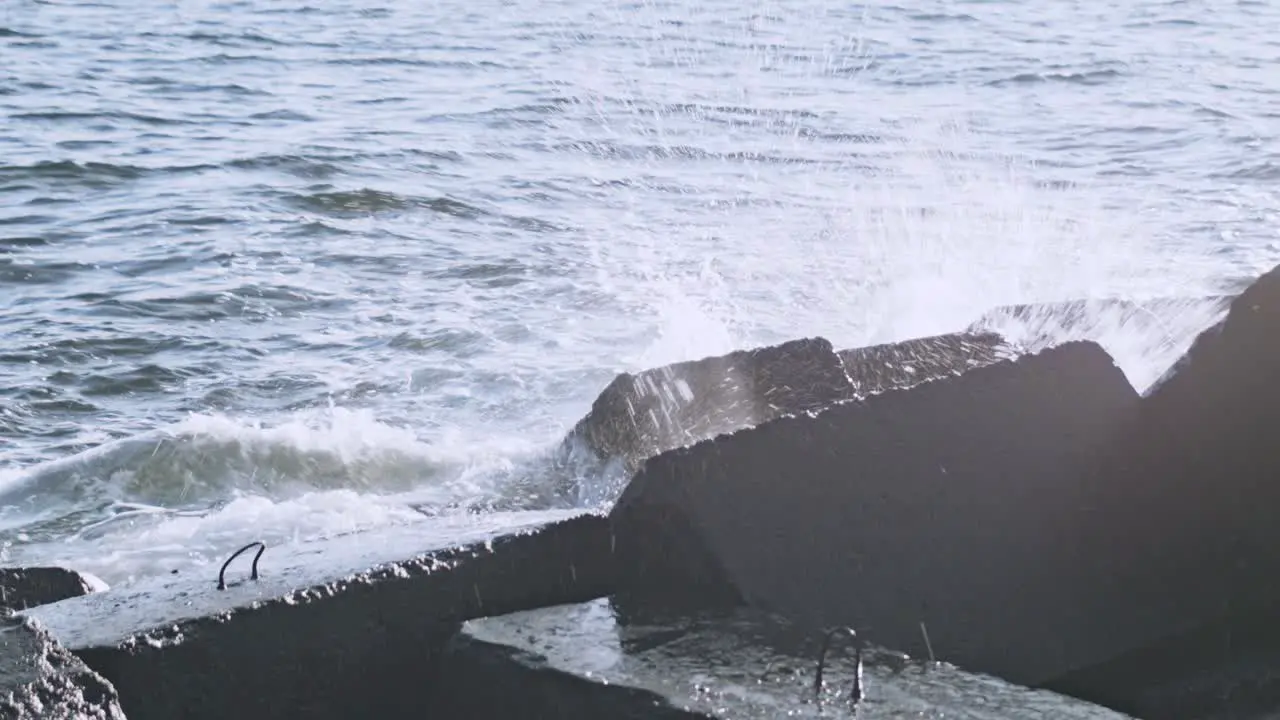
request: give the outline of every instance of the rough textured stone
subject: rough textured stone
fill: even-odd
[[[923,622],[939,658],[1030,685],[1082,664],[1110,657],[1171,631],[1169,617],[1146,617],[1143,592],[1153,590],[1112,577],[1110,561],[1098,557],[1090,537],[1099,523],[1086,501],[1109,503],[1105,488],[1082,487],[1081,471],[1135,411],[1139,398],[1110,357],[1097,344],[1077,342],[913,387],[841,404],[812,416],[784,418],[655,457],[644,465],[613,510],[619,560],[629,576],[629,594],[694,594],[715,602],[732,596],[816,628],[844,623],[860,629],[871,642],[921,655],[927,652],[920,628]]]
[[[60,646],[36,622],[4,617],[0,619],[0,716],[8,720],[124,720],[125,716],[119,706],[114,688],[102,677]]]
[[[969,370],[1016,357],[1019,352],[1000,336],[993,333],[959,333],[913,339],[900,342],[838,351],[856,394],[861,397],[893,389],[907,388],[919,383],[960,374]]]
[[[327,718],[402,716],[421,705],[421,667],[431,662],[459,622],[475,617],[598,597],[610,592],[614,583],[609,526],[601,516],[547,512],[437,518],[411,525],[268,550],[261,561],[259,581],[246,579],[251,558],[242,556],[228,571],[229,588],[217,591],[215,572],[199,577],[167,577],[26,611],[48,626],[55,637],[113,683],[130,718],[236,718],[240,720],[287,717]]]
[[[627,475],[634,471],[646,458],[711,437],[748,427],[784,415],[814,411],[851,396],[849,380],[829,341],[822,338],[808,338],[777,345],[669,365],[635,374],[622,373],[598,396],[589,413],[572,431],[568,440],[582,443],[602,459],[619,459]]]
[[[105,583],[92,576],[57,567],[29,567],[25,568],[0,568],[0,612],[7,610],[22,610],[106,589]]]

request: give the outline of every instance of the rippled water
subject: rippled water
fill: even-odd
[[[1193,297],[1221,293],[1279,260],[1280,11],[1273,3],[1079,2],[1044,4],[990,1],[845,5],[788,0],[752,3],[452,1],[421,3],[6,0],[0,7],[0,525],[4,562],[66,562],[116,583],[214,559],[251,538],[277,542],[390,523],[529,492],[530,466],[579,418],[614,373],[814,333],[845,347],[961,328],[995,304],[1089,297]],[[1094,323],[1138,384],[1171,358],[1146,352],[1134,329]],[[1213,319],[1208,310],[1183,317],[1186,338]]]

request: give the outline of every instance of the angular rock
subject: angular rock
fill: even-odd
[[[822,338],[807,338],[767,347],[669,365],[635,374],[623,373],[607,386],[569,436],[569,442],[581,442],[601,459],[619,459],[627,476],[647,458],[669,450],[785,415],[814,411],[851,396],[850,383],[830,342]]]
[[[7,610],[17,611],[107,589],[105,583],[95,577],[59,567],[29,567],[25,568],[0,568],[0,612]]]
[[[459,622],[474,617],[600,597],[614,588],[609,526],[606,518],[563,511],[435,518],[421,523],[265,551],[258,580],[245,578],[253,557],[248,552],[228,569],[228,588],[216,590],[215,576],[165,577],[26,611],[49,627],[51,634],[117,687],[123,707],[133,720],[153,718],[330,718],[400,716],[421,704],[422,668],[431,662]]]
[[[998,675],[1019,683],[1034,684],[1078,666],[1108,658],[1170,632],[1169,618],[1146,618],[1146,593],[1154,590],[1110,574],[1110,560],[1098,557],[1091,538],[1102,521],[1085,500],[1107,504],[1109,487],[1082,487],[1081,472],[1136,411],[1139,397],[1110,357],[1095,343],[1075,342],[943,379],[834,406],[814,416],[789,416],[648,460],[612,510],[619,561],[628,578],[628,593],[651,603],[678,599],[703,604],[740,600],[812,627],[852,625],[873,643],[925,656],[922,622],[938,656],[970,670]],[[1126,518],[1135,528],[1145,517]]]
[[[861,397],[893,389],[903,389],[928,381],[959,374],[969,370],[1016,357],[1020,353],[1001,336],[993,333],[968,332],[912,339],[900,342],[838,351],[857,396]]]
[[[856,647],[850,642],[834,642],[825,659],[821,708],[815,703],[814,680],[821,637],[755,612],[702,613],[641,626],[618,623],[607,599],[468,621],[433,684],[449,695],[446,708],[429,707],[433,717],[680,717],[772,720],[787,717],[852,718],[850,692],[856,672]],[[862,718],[869,709],[875,716],[925,718],[1090,718],[1094,720],[1120,720],[1120,714],[1054,693],[1032,690],[970,674],[943,663],[920,662],[876,648],[864,648]],[[525,704],[526,712],[507,713],[517,702]],[[485,691],[500,684],[504,694]],[[433,702],[445,699],[433,692]]]
[[[1280,606],[1280,526],[1274,518],[1280,500],[1280,449],[1275,436],[1280,423],[1280,386],[1275,377],[1280,364],[1280,267],[1261,277],[1232,302],[1226,318],[1197,337],[1189,352],[1144,397],[1138,418],[1117,436],[1087,483],[1092,493],[1084,499],[1098,509],[1097,547],[1124,548],[1108,555],[1112,572],[1152,590],[1142,598],[1151,615],[1165,618],[1169,628],[1166,647],[1177,647],[1176,634],[1202,631],[1245,608]],[[1099,676],[1083,667],[1074,672],[1073,690],[1087,695],[1092,692],[1083,678]],[[1116,702],[1114,689],[1104,685],[1098,691]]]
[[[10,720],[124,720],[125,716],[119,705],[115,690],[103,677],[92,671],[82,662],[57,644],[38,623],[0,616],[0,717]]]

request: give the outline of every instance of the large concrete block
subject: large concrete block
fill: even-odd
[[[629,574],[630,593],[645,596],[697,595],[695,603],[738,599],[814,627],[851,624],[872,642],[920,655],[928,653],[920,625],[924,624],[938,656],[964,667],[1030,685],[1082,664],[1113,656],[1171,630],[1169,617],[1147,617],[1145,593],[1157,591],[1112,575],[1113,562],[1091,538],[1101,521],[1090,503],[1108,503],[1107,488],[1084,487],[1081,472],[1134,414],[1140,399],[1110,357],[1097,344],[1076,342],[912,387],[838,405],[817,414],[783,418],[652,458],[637,475],[613,510],[619,560]]]
[[[0,716],[8,720],[124,720],[125,716],[119,705],[115,690],[107,681],[54,641],[38,623],[4,616],[0,621]]]
[[[861,397],[893,389],[904,389],[928,381],[960,374],[969,370],[1016,357],[1020,352],[1001,336],[993,333],[967,332],[912,339],[900,342],[843,350],[838,352],[857,396]]]
[[[1232,302],[1226,318],[1197,337],[1187,354],[1155,385],[1143,400],[1138,418],[1116,437],[1087,484],[1093,492],[1088,501],[1098,510],[1098,545],[1125,549],[1114,556],[1114,573],[1153,590],[1141,598],[1152,613],[1181,619],[1177,632],[1191,639],[1212,631],[1212,620],[1229,627],[1244,609],[1264,607],[1264,614],[1280,604],[1280,526],[1274,516],[1280,501],[1280,387],[1275,380],[1280,363],[1280,271],[1279,267],[1260,278]],[[1080,668],[1068,678],[1055,679],[1054,684],[1122,704],[1136,700],[1097,669]],[[1177,654],[1180,641],[1171,630],[1164,643],[1152,646]]]
[[[621,461],[625,474],[634,472],[644,460],[660,453],[786,415],[814,411],[852,396],[849,380],[830,342],[822,338],[808,338],[771,346],[669,365],[635,374],[622,373],[601,393],[588,413],[569,434],[568,442],[580,442],[601,459]]]
[[[20,567],[16,568],[0,568],[0,612],[7,610],[17,611],[107,589],[106,584],[99,579],[90,575],[58,567]]]
[[[153,718],[328,718],[405,716],[420,705],[424,670],[459,623],[468,618],[600,597],[614,587],[610,529],[606,517],[559,512],[443,517],[410,525],[265,551],[259,580],[246,579],[252,554],[243,555],[228,571],[228,588],[218,591],[214,575],[167,577],[28,610],[61,642],[118,688],[123,706],[133,720]]]

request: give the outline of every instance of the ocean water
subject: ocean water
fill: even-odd
[[[252,539],[276,545],[493,504],[535,505],[542,460],[615,373],[802,336],[821,335],[844,347],[961,329],[995,305],[1090,298],[1188,298],[1160,327],[1118,321],[1097,304],[1086,332],[1111,350],[1136,386],[1148,386],[1221,308],[1198,298],[1232,292],[1280,259],[1280,7],[1268,2],[941,2],[837,4],[800,0],[671,2],[482,0],[384,4],[341,0],[0,1],[0,562],[69,564],[117,585],[180,568],[207,566]]]

